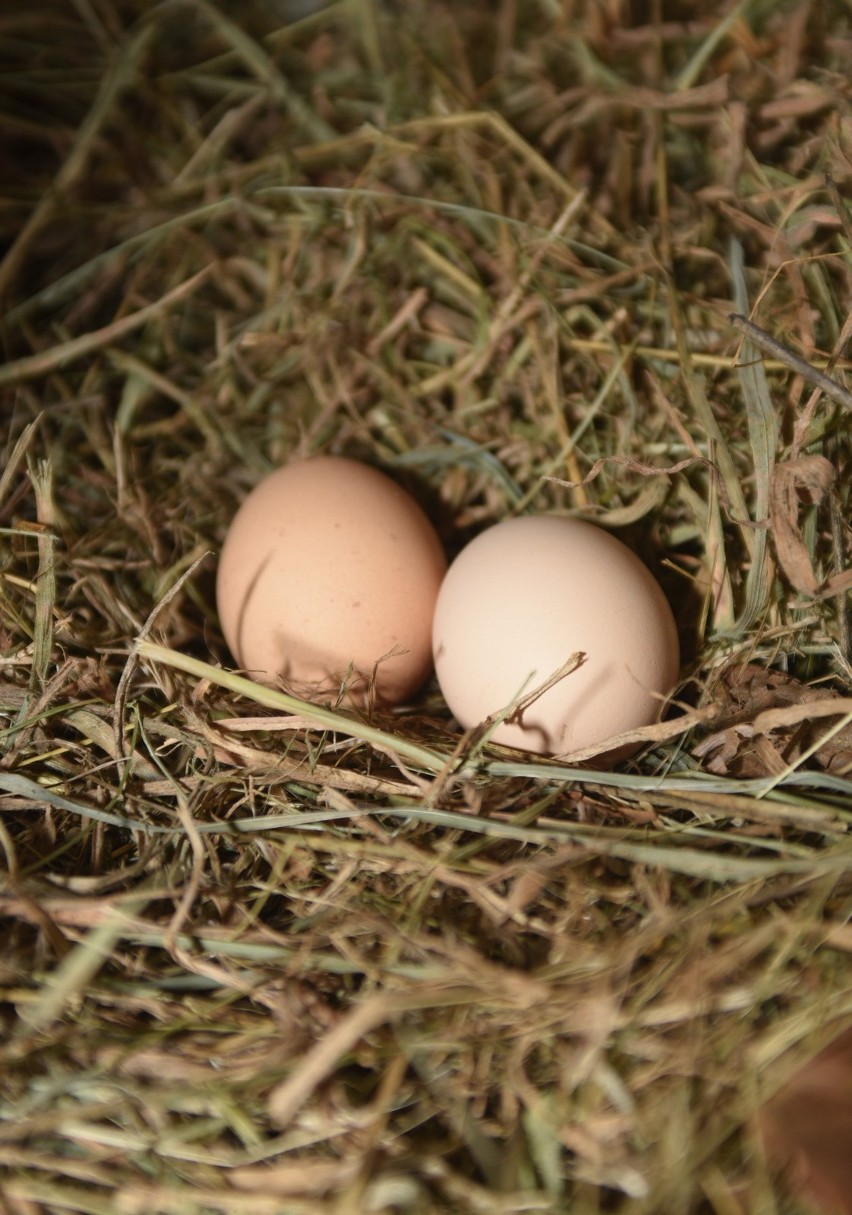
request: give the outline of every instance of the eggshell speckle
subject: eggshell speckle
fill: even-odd
[[[579,651],[586,659],[519,713],[500,723],[491,736],[495,742],[539,753],[568,754],[655,721],[679,674],[679,641],[671,610],[656,580],[635,554],[617,539],[590,524],[555,516],[530,516],[507,520],[478,535],[451,564],[438,597],[432,631],[436,676],[448,705],[463,728],[474,727],[541,685]]]
[[[395,482],[371,466],[340,457],[318,457],[290,463],[265,478],[240,506],[225,539],[217,575],[217,604],[225,639],[238,664],[257,681],[284,686],[305,699],[336,698],[345,682],[347,696],[362,704],[369,694],[390,705],[410,696],[431,673],[431,627],[434,604],[447,564],[438,538],[420,506]]]

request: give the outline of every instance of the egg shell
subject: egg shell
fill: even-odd
[[[226,535],[218,568],[216,593],[220,622],[228,645],[239,666],[259,682],[282,685],[305,699],[335,699],[345,681],[347,696],[360,705],[370,696],[391,705],[410,697],[431,673],[431,628],[434,605],[447,562],[431,523],[414,499],[386,475],[367,465],[347,458],[324,456],[297,461],[278,469],[257,485],[240,507]]]
[[[581,665],[557,681],[521,712],[500,723],[491,736],[495,742],[543,754],[569,754],[655,721],[679,674],[678,632],[666,598],[650,571],[626,545],[592,524],[556,516],[526,516],[504,521],[484,531],[465,547],[450,566],[438,597],[432,631],[436,675],[448,706],[462,727],[472,728],[539,687],[578,651],[586,656]]]

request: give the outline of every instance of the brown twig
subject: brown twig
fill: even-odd
[[[786,364],[808,382],[815,384],[830,398],[845,408],[852,410],[852,393],[833,378],[814,367],[799,355],[742,315],[733,313],[727,317],[730,323],[757,346]]]

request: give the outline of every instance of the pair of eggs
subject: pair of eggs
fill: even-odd
[[[670,608],[657,582],[633,551],[604,531],[578,520],[546,515],[513,518],[484,530],[448,566],[440,541],[422,508],[395,481],[368,465],[340,457],[314,457],[289,464],[262,480],[240,507],[225,538],[217,575],[217,604],[225,638],[239,665],[256,681],[285,687],[303,699],[400,704],[412,696],[434,671],[448,706],[464,729],[499,718],[491,736],[495,742],[543,754],[568,754],[655,721],[678,676],[678,636]]]

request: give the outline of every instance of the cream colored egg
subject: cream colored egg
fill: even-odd
[[[640,559],[620,541],[591,524],[555,516],[531,516],[507,520],[478,535],[451,564],[438,597],[433,627],[433,648],[437,678],[448,705],[462,727],[473,727],[544,684],[578,652],[584,661],[520,711],[503,721],[491,736],[496,742],[534,752],[563,755],[603,742],[610,737],[655,722],[678,677],[679,660],[678,636],[672,613],[659,585]]]
[[[426,515],[410,495],[383,473],[363,463],[339,457],[318,457],[295,462],[273,472],[254,489],[237,512],[225,540],[218,569],[216,594],[220,620],[226,641],[239,666],[257,681],[282,686],[307,699],[336,699],[345,684],[345,695],[362,704],[369,694],[390,705],[408,698],[431,673],[431,627],[435,601],[446,566],[441,545]]]

